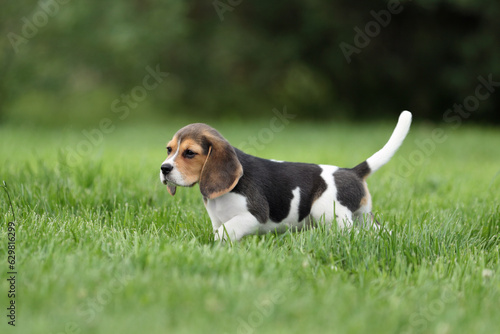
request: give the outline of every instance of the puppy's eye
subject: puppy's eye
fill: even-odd
[[[169,155],[172,151],[172,148],[171,147],[167,147],[167,151]]]
[[[184,156],[189,159],[194,158],[194,157],[197,153],[194,152],[188,149],[185,151],[184,152]]]

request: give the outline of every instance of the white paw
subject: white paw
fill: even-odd
[[[214,240],[215,242],[219,242],[223,244],[224,243],[227,241],[227,237],[225,232],[224,229],[220,229],[219,227],[219,229],[214,231]]]

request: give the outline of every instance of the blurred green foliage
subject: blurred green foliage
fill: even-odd
[[[4,1],[0,13],[0,121],[27,121],[51,124],[82,123],[107,116],[126,106],[137,117],[168,117],[188,114],[194,117],[220,117],[242,119],[267,115],[275,107],[287,106],[290,111],[304,118],[384,118],[409,108],[419,118],[442,120],[447,110],[475,95],[479,75],[500,83],[500,2],[487,0],[353,1],[310,0],[306,1],[222,0],[186,1],[164,0],[101,1],[95,0],[43,0],[22,2]],[[469,100],[470,114],[455,116],[477,122],[499,123],[500,92],[492,92],[486,98]],[[146,84],[152,82],[147,68],[168,72],[168,76],[152,90]]]

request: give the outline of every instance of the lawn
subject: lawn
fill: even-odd
[[[7,255],[7,223],[13,219],[5,192],[1,194],[0,282],[1,333],[15,333],[381,333],[496,333],[500,327],[500,190],[500,133],[498,129],[463,125],[455,129],[416,122],[400,151],[388,164],[369,178],[375,214],[384,225],[383,230],[319,228],[299,233],[248,237],[236,244],[219,245],[213,242],[210,220],[205,210],[197,187],[178,189],[175,197],[171,197],[159,180],[159,168],[166,155],[165,144],[184,122],[174,121],[164,124],[143,125],[117,124],[101,136],[87,128],[91,141],[80,130],[42,129],[9,125],[0,126],[0,181],[6,181],[16,214],[16,329],[8,325],[9,289]],[[320,163],[351,167],[364,160],[385,144],[396,123],[348,124],[335,122],[316,124],[294,119],[278,128],[266,121],[244,122],[212,122],[232,144],[267,158]]]

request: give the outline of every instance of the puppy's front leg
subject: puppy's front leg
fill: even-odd
[[[238,241],[245,236],[257,233],[260,225],[259,221],[255,217],[249,213],[245,213],[234,217],[220,226],[215,232],[214,230],[215,236],[214,234],[215,241],[228,241],[228,239],[232,241]]]

